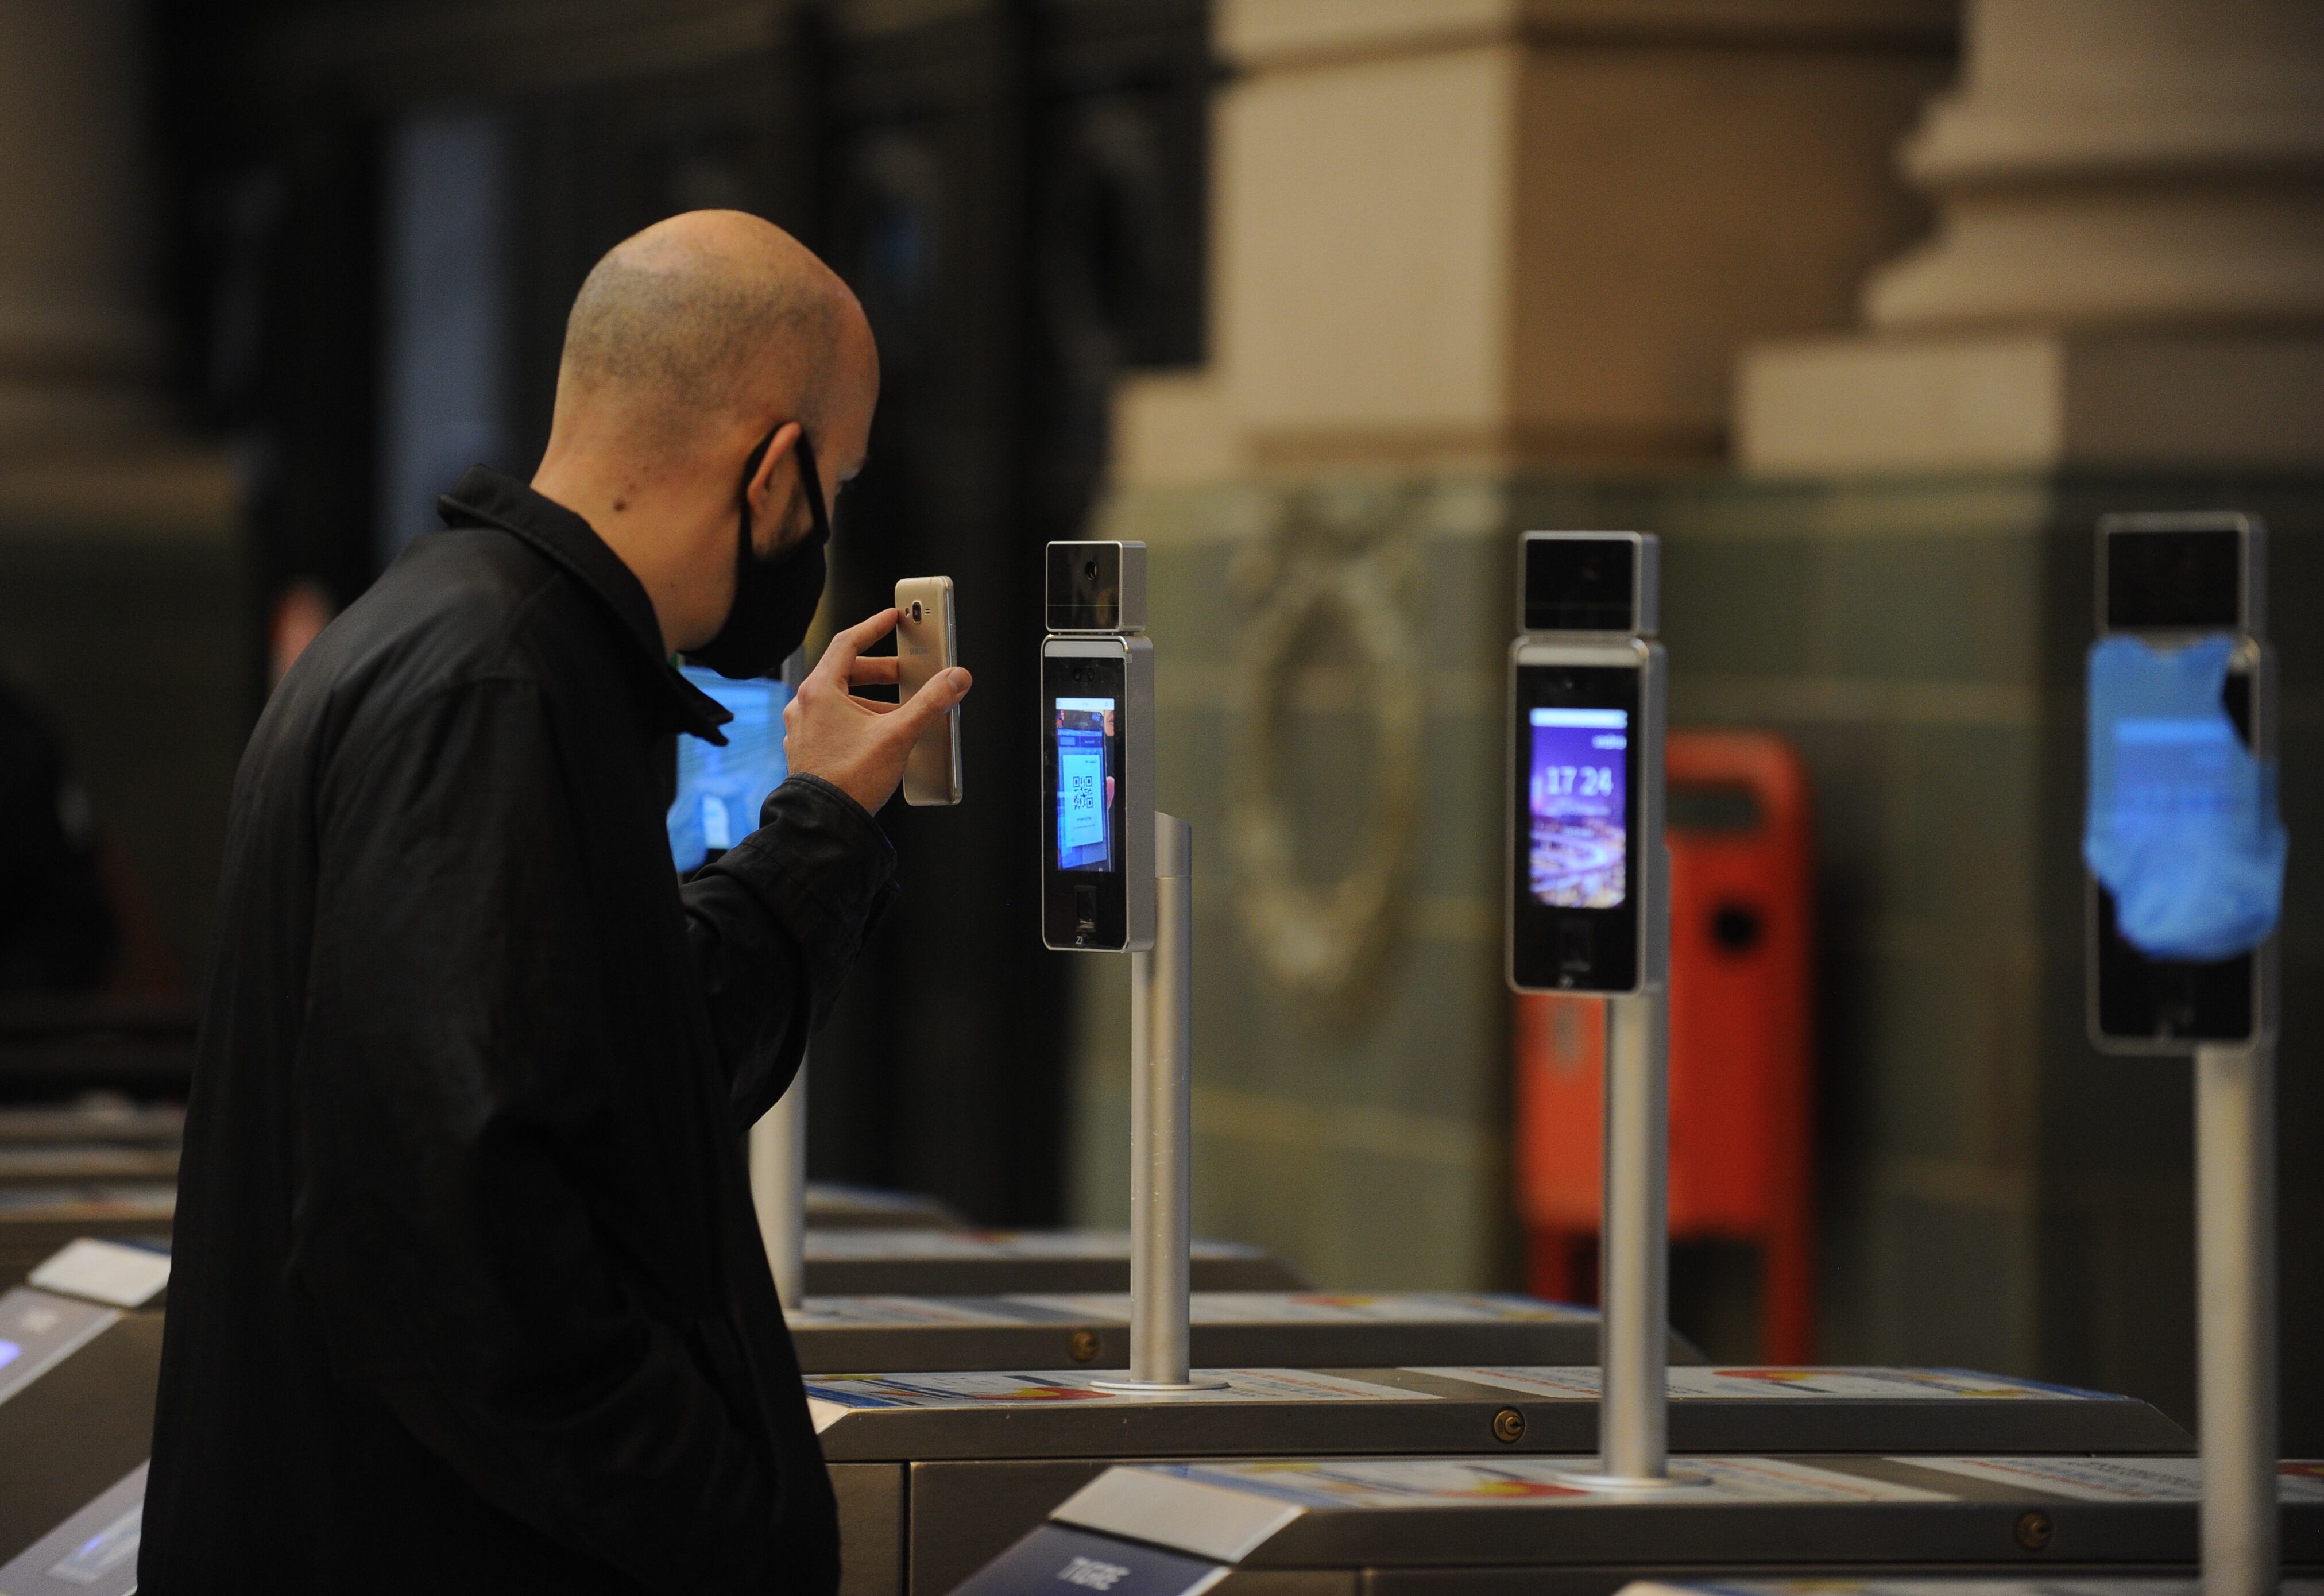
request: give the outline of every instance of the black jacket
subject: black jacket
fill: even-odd
[[[644,589],[583,521],[512,480],[477,469],[444,502],[448,530],[420,539],[285,677],[256,728],[237,778],[184,1160],[139,1588],[155,1596],[194,1591],[830,1591],[838,1571],[835,1507],[751,1206],[741,1133],[779,1095],[891,886],[892,852],[866,812],[827,783],[795,776],[767,800],[761,830],[680,887],[665,841],[676,732],[713,733],[725,713],[668,666]]]

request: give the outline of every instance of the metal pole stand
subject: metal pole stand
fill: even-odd
[[[1667,1084],[1668,994],[1666,983],[1656,980],[1637,993],[1607,999],[1601,1258],[1601,1387],[1599,1470],[1574,1477],[1584,1487],[1610,1491],[1668,1489],[1705,1483],[1704,1476],[1669,1471],[1667,1454]]]
[[[2277,1393],[2275,1250],[2274,1042],[2266,1031],[2249,1044],[2201,1046],[2195,1054],[2199,1297],[2199,1439],[2204,1486],[2201,1516],[2203,1596],[2273,1596],[2278,1578]],[[2262,985],[2272,984],[2273,945],[2262,951]]]
[[[784,1309],[797,1310],[804,1299],[805,1261],[807,1063],[803,1056],[793,1082],[776,1104],[753,1125],[749,1134],[748,1157],[751,1191],[762,1242]]]
[[[1133,952],[1131,1034],[1131,1287],[1130,1367],[1126,1379],[1095,1381],[1102,1388],[1153,1392],[1221,1388],[1223,1379],[1194,1377],[1190,1369],[1191,1113],[1192,830],[1188,822],[1156,813],[1157,924],[1152,952]]]

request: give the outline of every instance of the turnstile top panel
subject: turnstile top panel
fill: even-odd
[[[143,1463],[0,1568],[0,1589],[14,1596],[126,1596],[134,1591],[147,1466]]]
[[[943,1202],[922,1194],[893,1191],[835,1183],[808,1182],[805,1189],[806,1221],[808,1227],[943,1229],[961,1227],[961,1218]]]
[[[2083,1577],[2034,1581],[1991,1578],[1839,1580],[1721,1580],[1711,1582],[1634,1581],[1617,1596],[2200,1596],[2200,1580]],[[2280,1596],[2324,1596],[2324,1580],[2292,1579],[2280,1582]]]
[[[1451,1293],[1339,1293],[1255,1289],[1195,1291],[1191,1297],[1191,1357],[1204,1367],[1354,1368],[1417,1363],[1563,1365],[1595,1361],[1600,1351],[1600,1321],[1593,1310],[1514,1296]],[[1036,1370],[1053,1367],[1121,1369],[1130,1360],[1131,1300],[1126,1292],[1019,1292],[1010,1295],[813,1295],[786,1317],[803,1371]],[[1702,1353],[1673,1333],[1667,1355],[1674,1364],[1701,1363]]]
[[[60,1220],[113,1220],[152,1221],[166,1225],[174,1214],[176,1189],[173,1184],[94,1184],[0,1188],[0,1223],[22,1221],[42,1222]]]
[[[1597,1324],[1598,1314],[1589,1309],[1515,1296],[1446,1293],[1305,1293],[1247,1291],[1193,1293],[1190,1319],[1195,1324],[1456,1324],[1471,1323]],[[845,1326],[998,1325],[1093,1323],[1128,1324],[1132,1315],[1127,1292],[944,1297],[887,1296],[811,1297],[787,1316],[793,1329]]]
[[[804,1244],[807,1261],[885,1261],[916,1259],[1062,1259],[1128,1260],[1130,1250],[1130,1236],[1124,1232],[1048,1231],[1005,1232],[876,1228],[819,1230],[808,1229]],[[1264,1250],[1246,1244],[1197,1238],[1192,1244],[1192,1257],[1200,1259],[1264,1259]]]
[[[1111,1469],[1053,1511],[1052,1521],[1235,1565],[1283,1567],[1526,1565],[1554,1549],[1562,1562],[1590,1555],[1685,1560],[1697,1546],[1714,1556],[1726,1515],[1752,1508],[1758,1542],[1780,1542],[1783,1509],[1814,1517],[1820,1546],[1840,1558],[1885,1546],[1908,1556],[1919,1542],[1932,1553],[1966,1530],[1993,1529],[1997,1557],[2011,1544],[2015,1524],[2030,1508],[2054,1518],[2052,1544],[2062,1560],[2088,1554],[2109,1531],[2123,1555],[2156,1558],[2181,1539],[2192,1549],[2193,1507],[2200,1499],[2200,1463],[2191,1457],[1685,1457],[1673,1462],[1692,1482],[1655,1490],[1607,1490],[1586,1482],[1595,1460],[1513,1457],[1383,1458],[1121,1466]],[[2324,1463],[2282,1464],[2281,1499],[2308,1522],[2300,1539],[2311,1542],[2324,1527]],[[2068,1527],[2087,1524],[2089,1540],[2077,1547]]]
[[[1065,1458],[1109,1459],[1467,1453],[1486,1446],[1508,1455],[1593,1453],[1600,1414],[1595,1368],[1250,1369],[1209,1370],[1228,1381],[1224,1388],[1185,1393],[1137,1393],[1102,1389],[1097,1382],[1121,1375],[1092,1370],[859,1373],[809,1375],[806,1390],[826,1457],[835,1462]],[[2163,1453],[2192,1449],[2190,1438],[2150,1406],[2134,1399],[1950,1370],[1672,1369],[1669,1437],[1678,1451],[1840,1452]]]
[[[1847,1366],[1715,1366],[1670,1368],[1666,1372],[1668,1395],[1674,1401],[1713,1400],[1766,1401],[2015,1400],[2127,1402],[2135,1399],[2072,1387],[1962,1370]],[[1472,1366],[1417,1368],[1409,1372],[1446,1377],[1500,1389],[1557,1399],[1597,1400],[1600,1394],[1600,1370],[1598,1367],[1531,1368]]]
[[[120,1319],[122,1315],[110,1308],[22,1286],[0,1294],[0,1402],[5,1400]]]

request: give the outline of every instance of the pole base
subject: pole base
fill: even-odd
[[[1605,1493],[1646,1492],[1707,1486],[1711,1482],[1708,1476],[1682,1470],[1674,1470],[1663,1476],[1632,1476],[1590,1471],[1562,1476],[1563,1481],[1582,1490]]]
[[[1179,1383],[1132,1379],[1125,1374],[1122,1378],[1097,1379],[1091,1382],[1095,1388],[1130,1394],[1180,1394],[1227,1388],[1228,1382],[1222,1379],[1191,1373],[1186,1381]]]

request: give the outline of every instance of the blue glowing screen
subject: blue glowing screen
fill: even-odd
[[[680,872],[696,869],[710,854],[734,846],[757,827],[762,801],[788,775],[781,716],[791,689],[771,679],[731,680],[706,669],[687,665],[681,671],[691,683],[718,700],[734,717],[724,729],[728,745],[722,747],[688,735],[678,738],[678,790],[666,818],[674,863]]]

